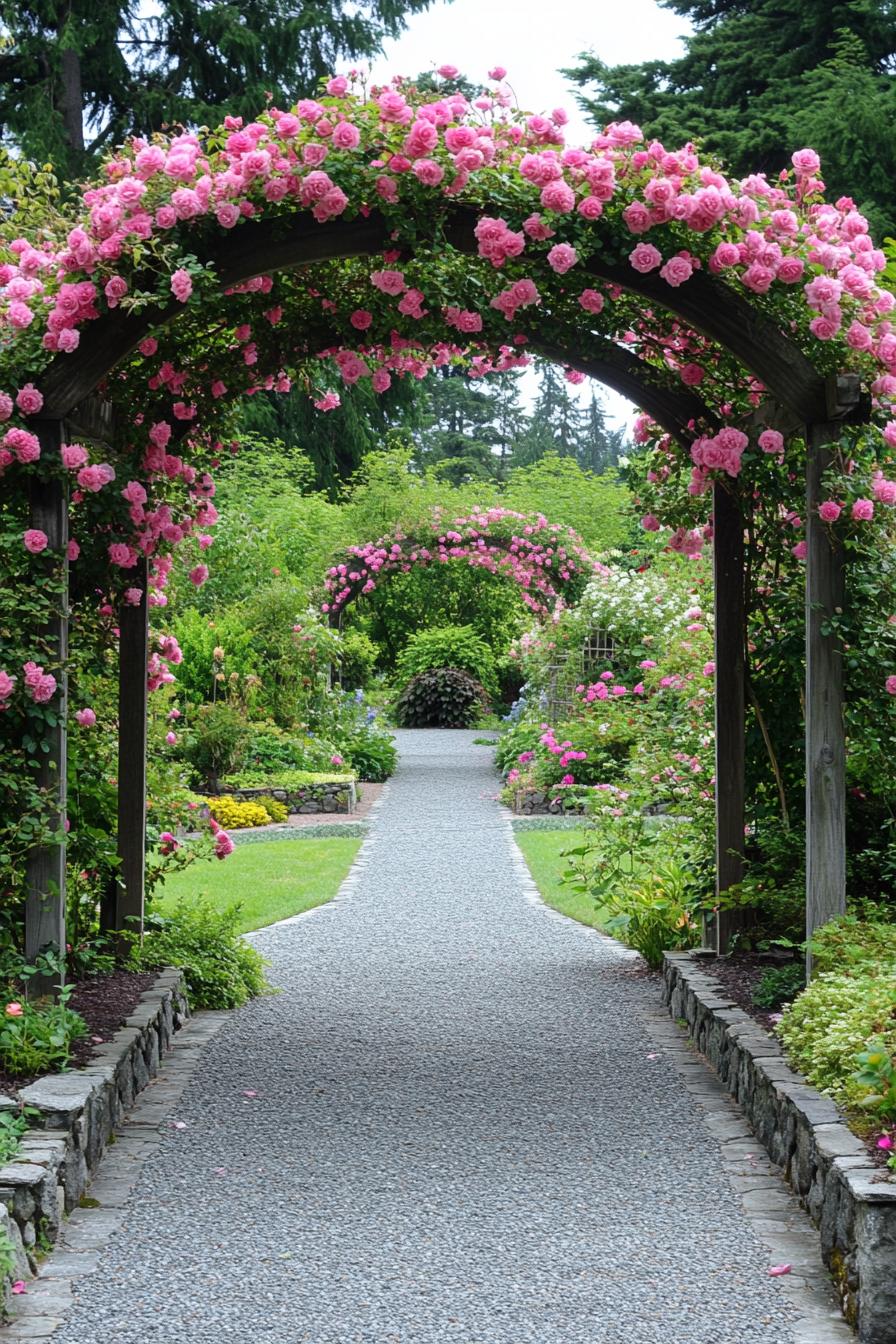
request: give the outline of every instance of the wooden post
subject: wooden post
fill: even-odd
[[[831,444],[839,438],[843,427],[835,422],[811,424],[807,429],[806,525],[807,529],[806,586],[806,659],[805,682],[806,728],[806,932],[809,939],[817,928],[845,911],[845,866],[846,844],[845,817],[845,733],[843,713],[843,662],[840,641],[828,626],[843,608],[845,597],[845,566],[843,549],[817,513],[823,499],[822,476],[835,459]],[[811,972],[811,957],[807,956],[807,972]]]
[[[65,949],[66,812],[67,806],[67,678],[66,663],[68,648],[68,507],[67,486],[61,471],[48,478],[33,478],[30,489],[30,527],[43,531],[48,539],[48,565],[60,575],[57,606],[44,633],[44,646],[50,655],[58,689],[51,703],[57,714],[56,726],[48,728],[44,741],[48,748],[38,768],[39,784],[52,795],[52,822],[57,831],[57,839],[32,851],[27,865],[25,916],[25,955],[30,963],[42,949],[51,946],[63,954]],[[61,421],[41,421],[32,425],[39,438],[43,463],[58,462],[62,440]],[[33,977],[29,985],[35,995],[51,991],[58,982],[56,977]]]
[[[714,642],[715,666],[715,728],[716,898],[742,881],[745,813],[744,554],[744,525],[738,498],[719,481],[713,487]],[[743,909],[718,910],[715,920],[704,920],[704,946],[722,954],[729,950],[734,933],[743,926]]]
[[[143,934],[145,882],[147,712],[147,669],[149,646],[148,603],[148,566],[144,559],[138,566],[130,586],[141,589],[142,597],[138,606],[122,602],[119,614],[119,744],[118,771],[118,852],[120,863],[113,927],[117,931],[128,930]]]

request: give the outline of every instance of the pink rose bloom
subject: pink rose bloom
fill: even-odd
[[[0,394],[0,422],[4,422],[8,420],[12,414],[13,410],[13,403],[12,398],[4,392]]]
[[[580,200],[577,207],[577,213],[586,220],[593,221],[601,217],[604,209],[602,201],[597,196],[588,196]]]
[[[46,703],[50,701],[55,693],[57,686],[55,678],[49,674],[43,674],[35,685],[30,688],[31,696],[35,703]]]
[[[340,766],[344,764],[344,759],[339,753],[335,753],[331,755],[330,762],[332,766]]]
[[[18,1017],[24,1015],[24,1009],[22,1004],[17,1001],[10,1001],[5,1008],[5,1015],[11,1017]]]
[[[687,363],[680,370],[680,376],[683,383],[688,386],[698,386],[705,376],[705,371],[702,366],[694,363]]]
[[[226,831],[218,830],[216,836],[214,849],[216,857],[222,860],[234,851],[234,842]]]
[[[639,662],[639,668],[642,670],[648,670],[656,667],[657,664],[654,660],[646,659]]]
[[[790,158],[799,177],[810,177],[817,173],[820,167],[820,159],[818,154],[810,148],[805,148],[795,152]]]
[[[851,515],[854,520],[861,521],[867,521],[871,520],[874,514],[874,504],[872,500],[864,498],[859,498],[852,504]]]
[[[68,542],[67,557],[70,563],[77,560],[80,554],[80,545],[76,540],[72,539]]]
[[[48,544],[48,538],[46,533],[39,529],[28,529],[23,534],[23,543],[26,549],[32,554],[38,554],[45,550]]]
[[[43,395],[29,382],[17,393],[16,403],[22,413],[28,415],[35,414],[40,411],[43,405]]]
[[[504,79],[507,73],[506,67],[496,65],[488,71],[488,77],[493,80],[500,81]]]
[[[111,543],[106,550],[112,564],[122,568],[129,568],[136,564],[137,554],[130,546],[124,543]]]
[[[84,708],[76,712],[74,717],[79,725],[83,727],[93,727],[96,723],[96,713],[90,708]]]
[[[779,431],[768,429],[759,434],[758,443],[763,452],[769,454],[781,454],[784,450],[784,440],[782,435]]]
[[[175,298],[182,303],[186,303],[192,293],[193,287],[193,282],[188,272],[180,267],[172,276],[170,282],[170,288]]]
[[[819,507],[819,516],[825,523],[833,523],[837,521],[842,511],[841,506],[832,500],[826,500]]]
[[[702,671],[704,676],[709,677],[714,676],[716,668],[714,661],[709,661],[704,664]]]
[[[173,731],[169,731],[166,735],[166,744],[174,746],[177,742],[177,734]]]
[[[896,675],[891,675],[886,678],[885,687],[887,693],[893,696],[896,696]]]
[[[798,560],[805,560],[807,553],[807,544],[805,541],[801,541],[791,548],[793,556]]]
[[[561,243],[552,247],[548,253],[547,260],[552,269],[558,274],[564,274],[577,263],[578,257],[576,249],[566,243]]]
[[[653,515],[649,513],[642,517],[641,522],[641,526],[645,531],[655,532],[660,529],[660,521]]]
[[[660,274],[670,286],[677,287],[689,279],[693,272],[693,265],[687,258],[676,256],[671,258],[660,270]]]
[[[16,458],[20,463],[25,464],[37,461],[41,455],[40,443],[36,435],[23,429],[14,427],[8,430],[4,436],[3,441],[4,445],[14,453]]]
[[[393,270],[383,270],[372,273],[370,277],[372,285],[384,293],[396,296],[407,288],[404,276],[401,272]]]
[[[88,461],[88,454],[86,449],[82,446],[78,444],[68,444],[61,447],[61,457],[63,465],[68,469],[75,470],[83,466]]]
[[[540,200],[543,207],[557,213],[567,213],[572,210],[575,204],[575,193],[563,180],[557,180],[549,183],[542,190]]]
[[[0,701],[8,700],[12,693],[17,679],[8,675],[4,670],[0,669]]]
[[[801,258],[791,257],[784,257],[777,266],[775,274],[777,279],[786,284],[794,284],[802,280],[804,273],[804,263]]]
[[[357,309],[351,314],[350,319],[351,325],[361,332],[369,328],[373,320],[372,314],[368,311],[363,309]]]
[[[209,572],[208,568],[205,564],[200,564],[191,569],[188,576],[191,583],[198,588],[204,584],[208,578]]]
[[[891,481],[886,479],[881,476],[875,479],[873,483],[873,491],[876,499],[883,504],[890,505],[896,504],[896,481]]]
[[[348,150],[356,148],[360,141],[360,132],[351,122],[340,122],[334,129],[331,139],[334,146],[339,149]]]
[[[600,313],[604,307],[605,301],[603,295],[592,289],[585,289],[581,294],[578,301],[581,306],[587,311],[594,313]]]
[[[451,64],[443,64],[437,68],[437,73],[443,78],[451,80],[456,79],[460,72],[459,68]]]
[[[656,247],[647,243],[639,243],[631,253],[629,259],[633,268],[641,273],[646,273],[661,265],[662,255]]]

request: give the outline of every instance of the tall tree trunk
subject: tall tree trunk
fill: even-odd
[[[62,118],[66,140],[74,153],[72,157],[79,160],[84,151],[83,96],[80,53],[67,45],[60,52],[61,87],[59,101],[59,111]],[[64,39],[64,24],[60,37]]]

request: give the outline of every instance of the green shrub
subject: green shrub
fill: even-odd
[[[457,668],[435,668],[420,673],[411,680],[397,700],[395,710],[398,723],[404,727],[468,728],[475,723],[488,702],[484,688],[467,673]]]
[[[398,683],[404,685],[420,673],[437,668],[455,668],[466,672],[484,687],[492,699],[498,695],[498,680],[495,659],[490,647],[476,632],[471,625],[456,626],[449,625],[419,631],[410,638],[396,659],[396,671]]]
[[[859,1055],[871,1039],[880,1039],[891,1054],[896,1053],[896,973],[890,972],[848,974],[828,972],[817,975],[802,994],[786,1007],[778,1030],[791,1062],[816,1086],[842,1104],[861,1103],[865,1091],[854,1077]]]
[[[239,906],[218,909],[205,899],[191,904],[181,904],[174,913],[167,915],[149,915],[144,941],[133,945],[130,958],[133,969],[144,970],[170,965],[183,968],[190,1002],[193,1008],[226,1009],[237,1007],[267,990],[263,969],[264,963],[259,952],[242,938],[237,931]]]
[[[519,767],[519,755],[536,751],[544,731],[541,724],[529,719],[524,719],[512,725],[502,734],[495,752],[496,766],[505,774],[511,769]]]
[[[892,972],[896,964],[896,924],[860,921],[849,914],[826,924],[816,931],[812,941],[813,965],[819,971],[873,974],[878,971]]]
[[[238,709],[225,701],[201,706],[194,717],[187,742],[186,756],[212,792],[217,790],[219,778],[240,769],[245,760],[250,741],[250,732],[246,719]]]
[[[343,747],[347,762],[359,779],[378,783],[388,779],[394,772],[397,761],[397,753],[392,737],[372,729],[365,727],[356,731]]]
[[[670,859],[664,864],[657,865],[656,871],[640,880],[601,896],[602,910],[600,921],[605,930],[639,952],[650,967],[656,969],[661,966],[664,951],[692,947],[699,942],[700,924],[693,908],[693,893],[690,875]]]
[[[263,788],[293,790],[320,784],[339,782],[347,784],[353,780],[353,774],[331,769],[327,771],[313,771],[293,769],[284,769],[271,773],[260,771],[244,771],[228,780],[228,785],[237,788]]]
[[[72,989],[68,987],[61,989],[58,1001],[35,1004],[27,1001],[7,1003],[0,1024],[0,1063],[10,1075],[25,1076],[66,1069],[70,1059],[72,1043],[87,1034],[88,1028],[84,1019],[67,1005]]]
[[[769,1010],[775,1010],[788,1003],[805,987],[805,970],[802,962],[791,962],[778,967],[770,967],[764,971],[753,991],[752,998],[755,1006]]]
[[[255,800],[259,806],[263,807],[271,822],[278,823],[284,823],[288,818],[289,813],[286,804],[270,796],[265,795],[259,797]]]

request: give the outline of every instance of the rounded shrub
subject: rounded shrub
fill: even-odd
[[[485,688],[492,699],[498,694],[498,678],[497,665],[491,648],[477,633],[471,625],[448,625],[419,631],[410,638],[396,659],[396,672],[399,683],[404,684],[420,673],[435,668],[452,668],[465,671]]]
[[[458,668],[447,667],[426,670],[413,677],[399,697],[395,707],[396,719],[401,727],[416,727],[468,728],[474,724],[488,703],[488,698],[484,687],[466,672]]]
[[[260,802],[250,801],[241,801],[228,796],[219,796],[205,799],[213,818],[226,830],[257,827],[266,825],[274,819]]]

